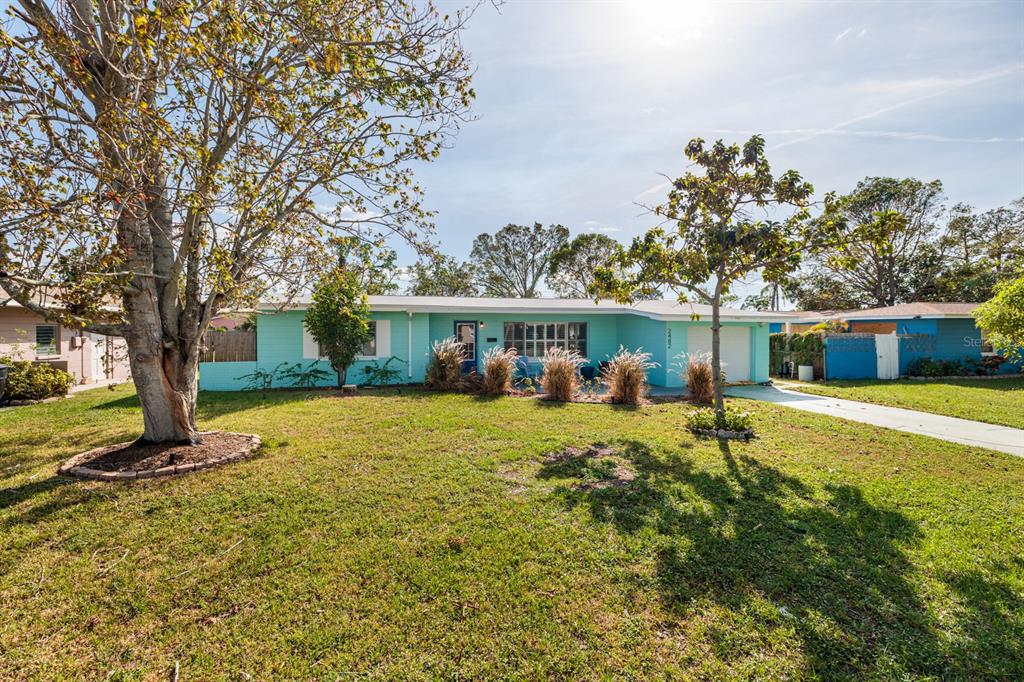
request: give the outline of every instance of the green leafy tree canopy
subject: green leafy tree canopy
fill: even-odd
[[[12,19],[0,26],[0,282],[3,293],[39,315],[88,331],[124,337],[142,410],[145,440],[157,441],[199,440],[195,419],[198,362],[203,335],[218,310],[271,296],[287,298],[300,290],[331,255],[325,238],[345,233],[374,240],[394,234],[416,244],[433,227],[412,169],[435,158],[459,130],[474,94],[470,83],[472,68],[459,37],[469,12],[442,13],[434,4],[403,0],[252,0],[125,2],[102,0],[17,0],[7,4]]]
[[[978,325],[985,333],[988,341],[1004,356],[1018,360],[1024,360],[1024,276],[1015,279],[1002,282],[996,285],[994,297],[980,306],[974,313]]]
[[[585,233],[579,235],[554,251],[551,257],[547,282],[548,286],[557,296],[565,298],[586,298],[593,295],[596,269],[619,261],[623,246],[616,240],[601,233]]]
[[[623,255],[619,269],[603,267],[596,272],[598,288],[625,303],[663,284],[677,294],[681,302],[692,298],[711,307],[712,351],[716,411],[723,412],[720,342],[720,310],[733,285],[753,272],[761,272],[765,282],[778,282],[800,265],[803,256],[828,248],[838,248],[849,239],[846,219],[838,212],[833,195],[826,195],[824,213],[816,219],[811,219],[812,186],[793,169],[774,176],[765,155],[763,137],[753,136],[743,146],[726,144],[720,140],[709,146],[700,138],[691,140],[684,151],[692,169],[673,181],[666,202],[651,209],[664,222],[635,239]]]
[[[314,288],[311,304],[306,311],[305,327],[319,344],[322,352],[336,372],[338,387],[344,385],[348,367],[353,363],[365,342],[370,339],[369,318],[370,310],[357,273],[343,267],[337,267],[323,277]]]
[[[460,262],[448,255],[436,253],[430,255],[414,264],[409,268],[410,282],[407,292],[411,295],[424,296],[463,296],[468,297],[477,296],[479,292],[477,287],[475,269],[472,263]]]
[[[368,295],[388,295],[396,293],[400,288],[397,281],[400,271],[397,265],[397,254],[395,250],[384,246],[378,242],[372,242],[353,236],[335,238],[333,241],[339,264],[355,274],[364,292]]]

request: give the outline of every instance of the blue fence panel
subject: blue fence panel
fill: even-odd
[[[825,361],[826,379],[872,379],[877,378],[877,359],[874,335],[866,334],[844,334],[826,337],[826,346]]]

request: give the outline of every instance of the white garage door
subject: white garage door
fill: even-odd
[[[750,381],[750,328],[745,326],[741,327],[731,327],[723,326],[720,330],[720,343],[721,357],[728,382]],[[711,352],[711,331],[710,326],[691,326],[688,331],[688,353]]]

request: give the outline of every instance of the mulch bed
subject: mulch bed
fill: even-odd
[[[260,439],[258,435],[216,431],[200,433],[202,442],[195,445],[171,443],[146,443],[130,442],[96,448],[73,457],[60,466],[59,473],[85,478],[101,480],[119,480],[160,477],[180,474],[224,464],[251,456],[260,445]]]

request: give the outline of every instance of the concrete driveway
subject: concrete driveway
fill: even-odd
[[[776,387],[748,385],[726,387],[726,395],[775,403],[796,409],[828,415],[906,432],[918,434],[953,442],[996,450],[1024,458],[1024,430],[917,411],[829,397],[808,394]]]

